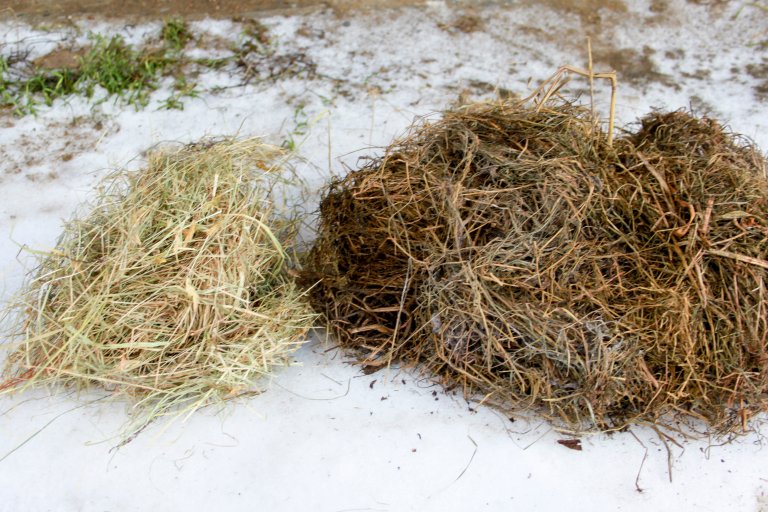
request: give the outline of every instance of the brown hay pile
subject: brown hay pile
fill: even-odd
[[[423,124],[409,137],[387,149],[386,154],[331,185],[321,205],[319,236],[309,258],[307,280],[321,282],[311,293],[315,308],[324,312],[341,345],[362,350],[364,364],[376,368],[398,361],[420,364],[448,385],[461,385],[467,395],[503,407],[533,407],[572,431],[620,429],[635,421],[671,425],[674,418],[703,419],[716,433],[746,428],[748,419],[768,405],[767,278],[768,267],[768,187],[763,156],[709,119],[697,119],[684,112],[648,115],[638,132],[609,145],[590,113],[569,103],[551,102],[538,107],[522,101],[470,105],[445,113],[441,122]]]
[[[192,144],[175,151],[152,152],[147,167],[139,172],[118,171],[101,186],[91,210],[67,223],[54,251],[40,256],[38,266],[7,312],[16,322],[10,326],[11,347],[0,392],[17,391],[32,385],[55,384],[81,389],[97,385],[132,401],[135,416],[126,433],[133,434],[157,417],[185,413],[250,392],[256,378],[271,375],[274,367],[288,363],[294,350],[303,343],[316,318],[305,295],[288,275],[289,254],[298,225],[297,220],[285,217],[274,207],[275,193],[291,184],[280,150],[254,139]]]

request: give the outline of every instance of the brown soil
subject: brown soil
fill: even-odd
[[[338,0],[178,0],[10,0],[6,7],[10,12],[21,17],[37,19],[56,19],[70,17],[92,16],[110,18],[152,18],[174,16],[182,16],[190,18],[211,17],[229,17],[243,15],[289,12],[294,12],[329,7],[339,12],[345,12],[362,7],[393,7],[422,4],[423,0],[366,0],[360,1]]]
[[[642,86],[654,82],[658,82],[668,86],[675,86],[674,82],[666,75],[658,71],[657,67],[653,59],[653,50],[648,47],[644,47],[641,52],[633,48],[624,48],[620,49],[609,47],[600,47],[594,50],[594,58],[597,65],[603,64],[617,71],[622,80],[637,86]]]
[[[602,14],[609,13],[619,14],[627,12],[627,7],[624,1],[620,0],[544,0],[533,2],[545,5],[552,9],[567,14],[578,15],[584,27],[599,28],[602,23]]]
[[[758,64],[751,64],[746,66],[746,72],[754,78],[760,80],[760,82],[754,86],[755,93],[760,99],[768,98],[768,58],[763,58],[762,63]]]
[[[83,51],[75,51],[59,48],[35,60],[34,64],[37,68],[48,69],[67,69],[74,70],[79,68],[81,59],[83,55]]]
[[[483,29],[485,24],[482,18],[476,14],[471,12],[467,12],[460,15],[447,25],[443,24],[439,25],[442,29],[450,31],[455,30],[466,33],[470,33],[484,30]]]
[[[37,167],[42,163],[43,155],[47,155],[53,163],[58,160],[64,163],[72,161],[76,155],[95,150],[99,140],[106,135],[112,134],[119,130],[119,126],[112,122],[106,124],[102,121],[95,118],[78,117],[70,121],[55,121],[47,123],[43,131],[35,132],[33,137],[29,137],[20,141],[23,151],[17,155],[6,157],[0,170],[0,183],[6,175],[23,174],[26,179],[35,182],[42,182],[53,181],[60,176],[59,172],[52,171],[48,173]]]
[[[129,0],[9,0],[0,12],[8,11],[20,17],[45,20],[89,16],[111,18],[153,18],[175,16],[182,16],[190,18],[213,17],[229,17],[242,15],[290,13],[331,7],[338,15],[361,9],[425,5],[425,0]],[[565,14],[576,14],[586,26],[600,25],[600,13],[624,13],[627,9],[623,0],[528,0],[528,3],[540,3]],[[456,29],[472,31],[479,29],[475,20],[467,19],[468,25],[460,24]],[[457,7],[472,7],[473,1],[455,2]]]

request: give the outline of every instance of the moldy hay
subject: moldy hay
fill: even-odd
[[[461,385],[467,395],[504,408],[532,407],[572,431],[620,429],[633,422],[653,422],[673,427],[673,419],[703,419],[715,433],[745,429],[751,416],[767,407],[766,274],[768,270],[768,187],[763,156],[710,120],[694,118],[683,112],[647,115],[638,131],[611,144],[588,111],[560,100],[536,106],[523,101],[470,105],[446,112],[438,123],[424,123],[377,158],[330,186],[320,208],[320,228],[304,279],[320,283],[310,292],[315,308],[325,314],[341,345],[360,350],[362,363],[375,369],[395,361],[418,364],[447,385]]]
[[[273,366],[286,363],[316,319],[306,297],[287,275],[288,257],[297,223],[274,210],[275,192],[292,184],[281,152],[254,139],[193,144],[178,150],[151,153],[147,167],[139,172],[118,171],[100,187],[91,211],[68,222],[54,250],[38,258],[40,263],[8,312],[15,321],[10,337],[15,346],[6,363],[6,381],[0,384],[0,391],[20,390],[34,384],[61,384],[79,389],[96,385],[132,399],[137,414],[128,432],[136,432],[156,417],[185,412],[250,391],[255,378],[271,374]]]

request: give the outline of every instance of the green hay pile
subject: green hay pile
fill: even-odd
[[[650,114],[638,131],[610,144],[588,111],[558,100],[539,105],[516,101],[470,105],[446,112],[439,122],[424,124],[359,170],[332,184],[321,204],[319,234],[303,279],[320,284],[311,291],[314,307],[325,314],[341,345],[360,350],[362,364],[376,369],[396,361],[417,364],[448,386],[461,385],[467,396],[508,409],[530,406],[570,431],[621,429],[632,423],[649,422],[677,429],[675,420],[704,420],[711,431],[722,433],[745,429],[751,417],[768,406],[768,294],[768,186],[763,155],[711,120],[694,118],[686,113]]]
[[[17,345],[9,356],[0,390],[13,391],[40,384],[60,384],[80,389],[96,385],[133,400],[137,414],[132,429],[139,429],[159,416],[185,412],[250,391],[255,378],[270,375],[275,365],[288,363],[290,354],[302,343],[315,318],[306,297],[287,276],[288,255],[297,223],[274,212],[274,189],[287,185],[281,152],[254,139],[189,145],[175,152],[162,151],[151,154],[147,167],[139,172],[117,171],[101,188],[90,213],[67,223],[54,251],[44,255],[12,308],[11,314],[17,321],[10,340]]]

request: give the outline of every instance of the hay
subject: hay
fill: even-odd
[[[765,281],[768,270],[768,187],[763,156],[712,121],[681,112],[648,115],[638,132],[610,143],[588,111],[557,99],[538,105],[517,101],[470,105],[445,112],[441,121],[419,125],[412,134],[343,179],[331,184],[321,204],[319,236],[309,255],[305,281],[321,283],[311,291],[314,307],[325,314],[341,345],[359,350],[362,364],[374,370],[397,361],[418,365],[448,386],[460,385],[469,397],[507,409],[534,408],[568,431],[613,430],[642,421],[677,428],[675,420],[706,420],[709,430],[721,433],[745,429],[749,419],[768,405],[768,358]]]
[[[54,251],[40,256],[38,265],[9,311],[16,322],[11,328],[11,339],[17,346],[9,355],[1,389],[8,392],[39,384],[60,384],[80,389],[96,385],[133,400],[136,414],[130,430],[135,432],[159,416],[184,413],[249,391],[256,377],[271,375],[273,366],[286,363],[316,319],[307,299],[287,275],[288,256],[297,222],[277,214],[274,204],[275,192],[291,184],[282,167],[284,159],[279,150],[254,139],[198,143],[177,150],[152,152],[147,167],[139,172],[118,171],[103,183],[90,212],[67,223]]]

